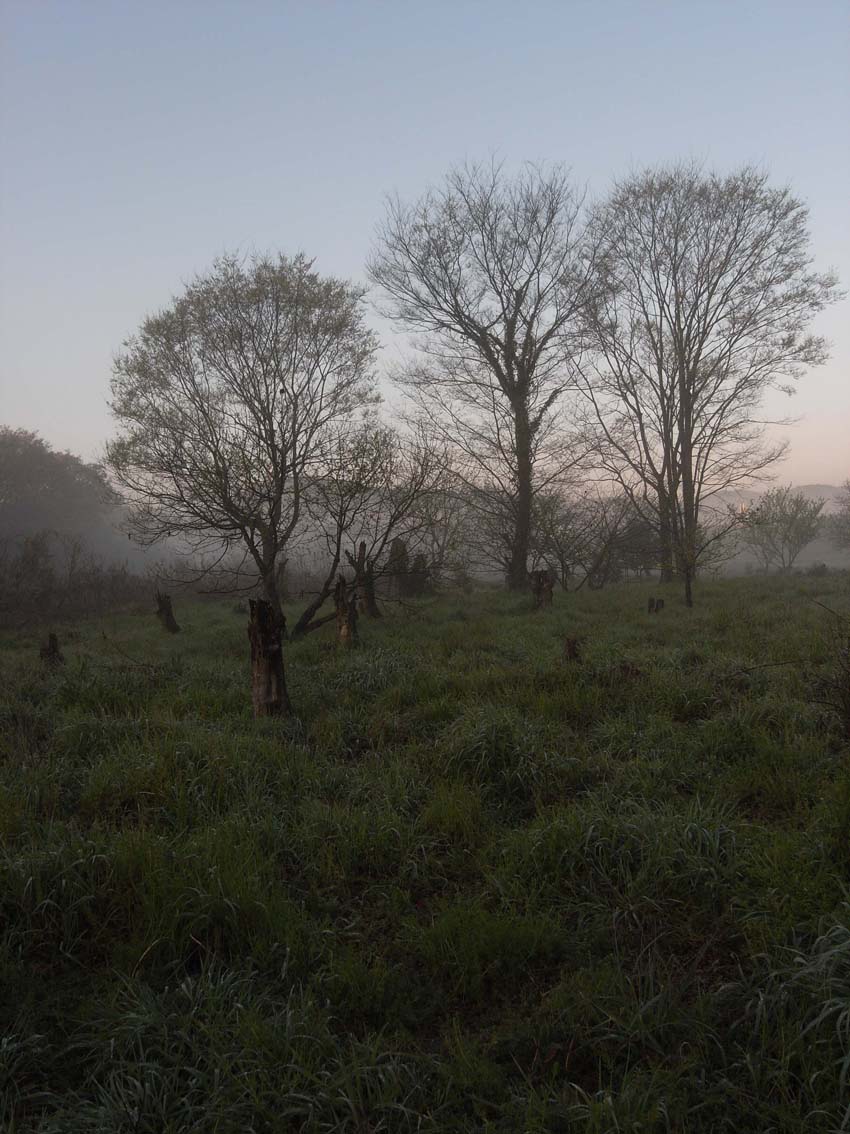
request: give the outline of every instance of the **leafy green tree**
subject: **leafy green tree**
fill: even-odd
[[[85,462],[69,452],[56,451],[35,433],[26,430],[0,427],[0,538],[16,538],[45,532],[66,533],[82,533],[106,525],[110,507],[118,500],[101,465]]]
[[[801,551],[818,536],[822,527],[821,515],[825,502],[822,497],[811,501],[803,493],[788,486],[774,488],[763,494],[756,508],[746,515],[741,529],[743,541],[756,555],[765,571],[775,568],[784,573],[789,572]]]
[[[306,492],[324,474],[334,438],[373,397],[372,360],[378,343],[364,323],[363,290],[344,281],[320,276],[304,256],[255,257],[246,261],[231,255],[218,259],[210,272],[195,279],[168,309],[146,319],[115,362],[111,405],[120,434],[108,447],[110,467],[131,501],[130,524],[140,542],[155,543],[175,534],[195,554],[236,552],[279,614],[278,567],[307,513]]]

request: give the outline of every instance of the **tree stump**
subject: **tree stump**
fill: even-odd
[[[535,604],[535,609],[540,609],[544,606],[553,604],[554,580],[548,569],[532,572],[532,587]]]
[[[155,595],[157,606],[156,615],[164,629],[170,633],[176,633],[180,631],[180,628],[176,621],[173,610],[171,597],[167,594],[157,591]]]
[[[55,667],[64,664],[65,659],[59,648],[57,634],[50,632],[46,641],[41,646],[39,652],[40,660],[51,667]]]
[[[654,613],[656,608],[656,601],[654,597],[650,596],[648,600],[648,613]]]
[[[293,712],[286,687],[282,647],[285,619],[276,613],[269,602],[259,599],[250,599],[250,619],[248,631],[251,650],[252,684],[252,700],[254,716],[259,717],[289,715]]]
[[[659,613],[664,607],[664,598],[658,598],[650,597],[648,603],[648,613]]]
[[[562,660],[565,662],[581,662],[581,651],[579,639],[566,637],[563,644],[562,653]]]
[[[336,610],[337,634],[338,645],[349,648],[359,643],[357,627],[358,613],[358,599],[357,590],[354,586],[349,597],[346,579],[340,573],[334,592],[334,599]]]

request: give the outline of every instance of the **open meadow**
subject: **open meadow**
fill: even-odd
[[[331,626],[286,647],[287,680],[297,720],[252,719],[246,611],[232,599],[196,603],[174,596],[181,633],[168,637],[147,609],[57,627],[66,664],[51,670],[38,660],[39,629],[4,635],[0,647],[0,1130],[46,1134],[321,1132],[793,1131],[820,1134],[850,1127],[850,746],[831,686],[842,663],[830,608],[850,612],[850,578],[833,576],[700,582],[694,610],[670,587],[660,615],[647,614],[649,582],[556,596],[552,610],[532,613],[530,598],[484,589],[386,609],[382,620],[362,620],[359,649],[338,651]],[[576,640],[579,657],[563,657],[565,636]]]

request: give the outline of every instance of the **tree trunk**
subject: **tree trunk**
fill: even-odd
[[[508,578],[508,588],[514,592],[528,589],[528,570],[527,565],[531,532],[532,478],[531,435],[526,404],[522,401],[513,405],[515,429],[517,484],[516,510],[512,537]]]
[[[54,667],[64,664],[65,659],[59,647],[57,635],[51,631],[46,641],[40,648],[39,653],[40,658],[47,666]]]
[[[260,599],[250,599],[250,621],[248,631],[251,649],[252,683],[252,702],[255,717],[291,715],[292,709],[285,682],[282,644],[285,627],[285,619],[275,611],[268,601]]]
[[[352,556],[350,552],[346,552],[347,558],[355,573],[354,586],[361,596],[362,609],[371,618],[381,618],[382,614],[377,604],[373,562],[366,557],[366,541],[361,541],[358,547],[357,557]]]
[[[264,600],[270,605],[275,614],[279,619],[283,619],[283,612],[279,588],[278,584],[279,578],[277,566],[274,563],[270,568],[265,571],[262,576],[262,588]]]
[[[659,492],[659,536],[661,560],[660,571],[660,582],[665,584],[673,581],[675,557],[674,543],[669,500]]]
[[[554,580],[547,569],[533,572],[532,582],[533,592],[535,603],[535,609],[540,609],[544,606],[548,605],[552,605],[553,599]]]
[[[156,591],[155,596],[157,607],[156,615],[164,629],[171,633],[176,633],[180,631],[180,627],[177,623],[173,612],[172,601],[170,596],[164,593]]]
[[[333,581],[336,575],[340,559],[339,546],[330,567],[320,589],[299,617],[291,634],[293,640],[298,638],[324,625],[335,618],[335,614],[327,615],[319,619],[314,617],[333,591]]]
[[[338,644],[343,647],[350,648],[358,643],[357,618],[357,589],[353,587],[349,597],[345,577],[340,573],[334,592],[334,599],[336,611],[337,633]]]
[[[281,605],[288,600],[286,573],[288,560],[285,556],[281,558],[275,569],[275,581],[277,594]]]
[[[692,584],[696,563],[696,511],[693,464],[692,410],[691,395],[683,362],[679,362],[679,441],[680,447],[682,502],[681,541],[682,564],[685,583],[685,601],[688,608],[693,606]]]

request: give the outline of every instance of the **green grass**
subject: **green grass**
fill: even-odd
[[[811,599],[850,610],[848,577],[705,583],[693,612],[671,597],[660,617],[645,614],[648,584],[557,597],[554,610],[534,615],[528,601],[491,591],[446,598],[363,625],[360,650],[337,653],[330,628],[287,648],[288,681],[298,720],[254,722],[250,713],[246,620],[230,602],[176,605],[183,633],[168,638],[147,612],[58,627],[67,665],[57,673],[40,666],[35,632],[0,640],[0,1129],[16,1134],[332,1131],[504,1132],[607,1131],[818,1132],[850,1129],[850,755],[839,718],[818,701],[834,665],[829,618]],[[581,662],[561,660],[564,635],[583,639]]]

